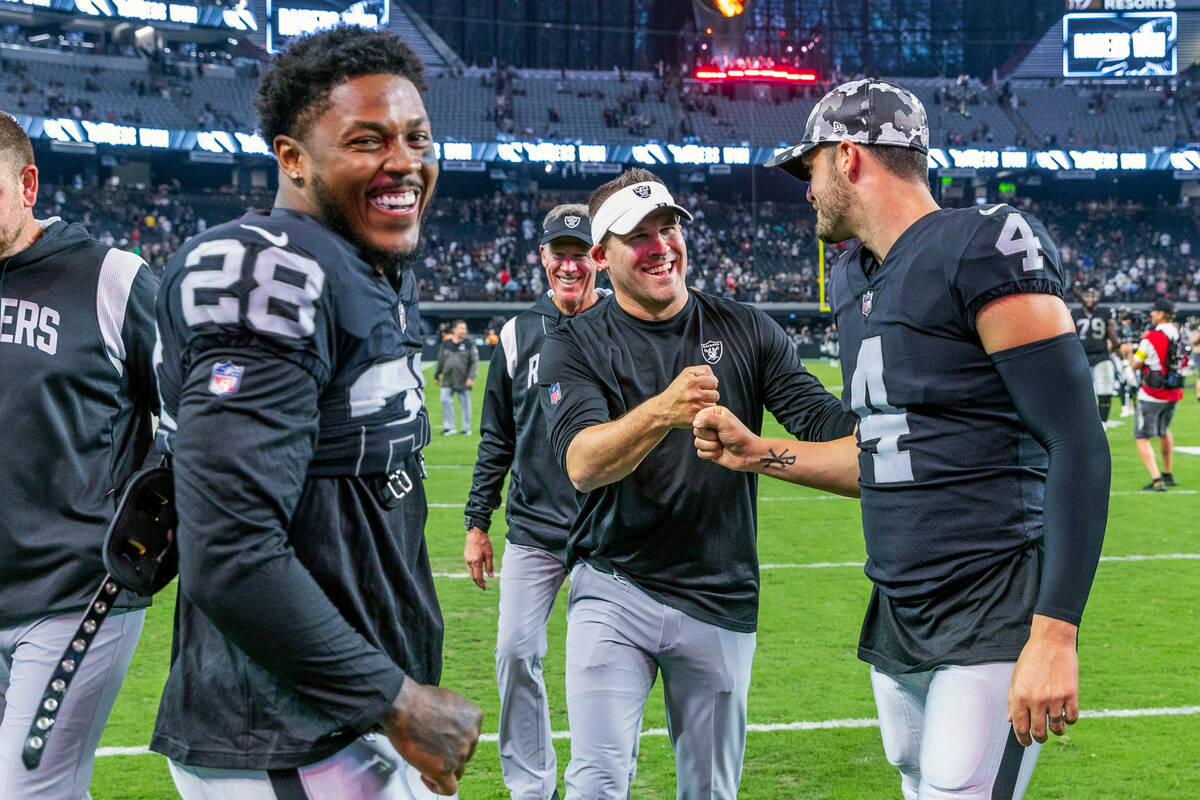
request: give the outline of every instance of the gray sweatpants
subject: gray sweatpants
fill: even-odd
[[[461,414],[462,427],[457,430],[465,432],[471,430],[471,420],[472,410],[470,389],[454,389],[443,385],[440,389],[440,397],[443,416],[443,431],[455,431],[454,425],[455,419],[453,403],[454,398],[458,398]]]
[[[94,753],[135,650],[145,618],[145,609],[132,611],[113,611],[97,632],[59,710],[39,768],[27,771],[20,758],[25,738],[47,684],[82,617],[82,612],[58,615],[0,630],[0,799],[79,800],[90,797],[88,790],[93,771]]]
[[[221,769],[189,766],[168,760],[169,770],[182,800],[445,800],[425,787],[418,771],[402,758],[384,735],[366,734],[325,760],[293,770],[266,771]]]
[[[639,731],[643,707],[659,671],[663,677],[668,729],[676,757],[677,800],[732,800],[737,795],[745,746],[747,699],[757,635],[731,631],[696,619],[655,600],[625,579],[599,572],[582,561],[572,569],[568,611],[566,686],[571,735],[571,760],[565,775],[567,800],[623,800],[628,796],[629,762]]]
[[[542,670],[542,659],[547,651],[546,626],[558,592],[567,575],[565,565],[551,553],[541,549],[507,542],[505,547],[499,579],[499,618],[495,660],[496,676],[500,698],[499,735],[499,754],[504,783],[514,800],[548,800],[557,788],[557,761],[551,738],[551,723]]]

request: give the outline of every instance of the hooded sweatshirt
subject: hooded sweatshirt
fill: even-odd
[[[83,226],[53,218],[39,222],[44,232],[31,246],[0,262],[0,627],[8,627],[48,615],[83,610],[106,573],[100,550],[124,482],[142,464],[152,444],[152,413],[158,408],[152,362],[155,336],[153,309],[159,283],[140,257],[96,242]],[[121,592],[116,607],[143,607],[150,599]]]

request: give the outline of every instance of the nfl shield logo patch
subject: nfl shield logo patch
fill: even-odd
[[[552,405],[556,405],[561,399],[560,385],[557,382],[549,387],[549,400]]]
[[[869,290],[863,294],[862,298],[861,311],[865,319],[869,315],[873,307],[873,291]]]
[[[703,359],[710,364],[715,364],[721,359],[723,352],[723,346],[721,341],[706,341],[701,344]]]
[[[215,395],[221,396],[234,394],[238,391],[245,368],[237,366],[229,362],[224,362],[213,365],[208,390]]]

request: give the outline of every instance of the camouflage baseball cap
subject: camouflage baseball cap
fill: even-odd
[[[804,165],[802,156],[822,143],[846,140],[862,144],[898,146],[928,153],[929,131],[926,113],[921,102],[912,92],[896,85],[875,79],[862,79],[844,83],[834,88],[822,98],[809,115],[802,140],[799,144],[776,154],[765,163],[769,167],[778,166],[802,180],[811,180],[811,175]]]

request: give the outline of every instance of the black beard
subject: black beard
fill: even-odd
[[[422,245],[420,243],[413,250],[406,252],[388,250],[375,246],[354,231],[348,219],[339,206],[330,199],[324,183],[318,176],[314,175],[311,180],[313,195],[317,205],[320,217],[324,224],[352,245],[362,260],[386,277],[395,289],[399,291],[405,271],[412,269],[420,262]]]

